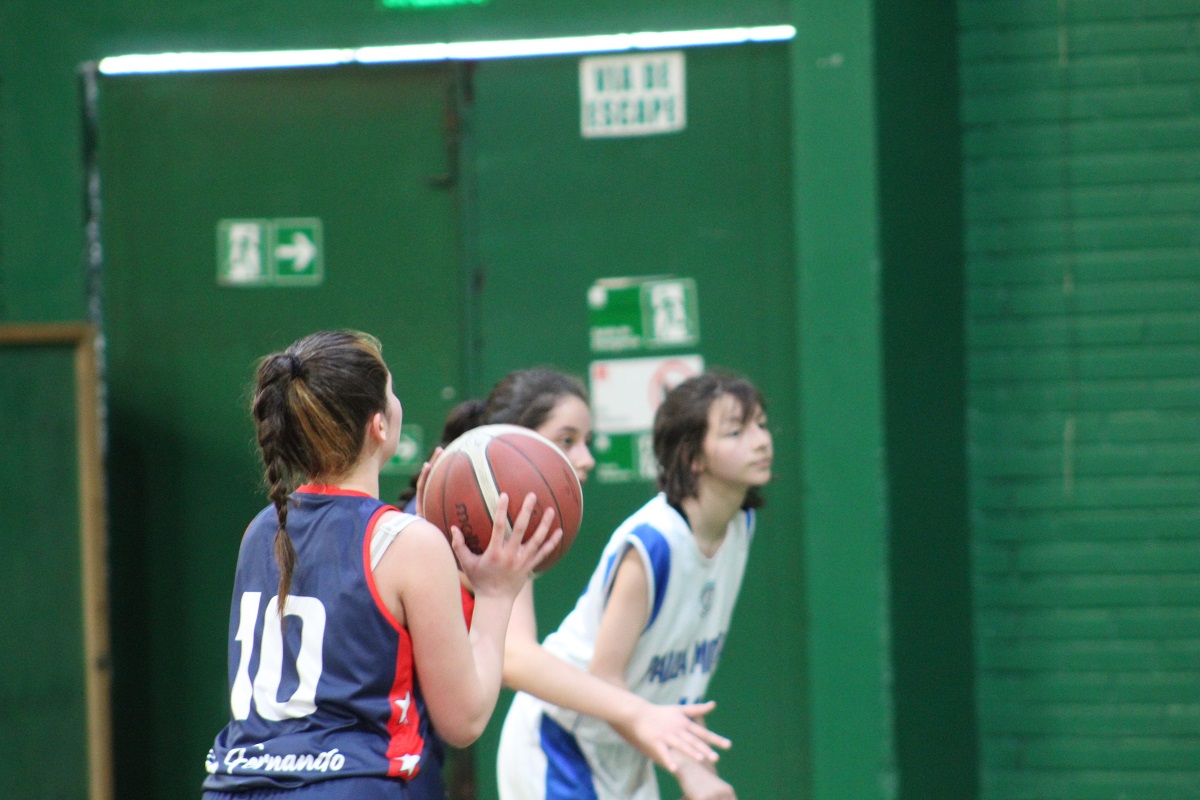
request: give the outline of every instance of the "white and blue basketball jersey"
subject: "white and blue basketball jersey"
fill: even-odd
[[[585,591],[560,627],[544,641],[545,649],[585,671],[593,656],[596,636],[618,564],[629,550],[636,552],[644,566],[648,582],[649,617],[624,674],[627,689],[656,704],[696,703],[705,700],[709,681],[719,660],[744,574],[754,527],[754,511],[741,511],[731,521],[718,551],[710,558],[700,551],[685,518],[660,494],[627,519],[613,534]],[[498,761],[501,799],[509,800],[658,800],[653,764],[602,721],[518,693],[504,725]]]
[[[394,797],[444,800],[441,747],[431,733],[423,699],[414,675],[411,639],[378,595],[371,569],[395,535],[416,519],[366,494],[305,484],[292,495],[286,526],[298,557],[282,620],[278,608],[279,571],[273,554],[277,520],[273,505],[263,510],[248,527],[241,546],[235,580],[228,641],[231,721],[217,737],[206,761],[205,789],[214,792],[241,792],[333,784],[333,779],[390,779],[396,786]]]

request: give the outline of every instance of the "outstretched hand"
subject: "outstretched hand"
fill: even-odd
[[[440,445],[434,451],[429,460],[424,463],[418,476],[415,499],[416,503],[415,508],[416,515],[420,517],[425,518],[423,502],[424,489],[433,465],[444,450]]]
[[[703,704],[681,705],[659,705],[649,704],[626,726],[614,726],[621,735],[644,754],[673,774],[678,770],[677,759],[671,754],[673,750],[698,762],[715,763],[719,756],[713,748],[729,749],[731,741],[710,730],[698,721],[715,708],[715,703],[711,701]]]
[[[511,528],[507,525],[509,501],[507,493],[501,493],[493,514],[493,525],[490,542],[482,554],[475,554],[466,545],[462,531],[457,525],[451,525],[452,547],[477,596],[490,594],[515,597],[531,577],[534,570],[557,546],[562,536],[561,528],[550,529],[555,518],[553,508],[547,508],[533,533],[525,540],[537,498],[532,492],[527,495]]]

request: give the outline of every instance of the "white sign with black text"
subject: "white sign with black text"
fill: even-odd
[[[684,55],[681,50],[631,55],[584,57],[580,62],[581,131],[583,138],[636,136],[666,133],[683,130],[686,124],[686,80]]]

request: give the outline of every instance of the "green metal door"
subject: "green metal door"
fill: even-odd
[[[591,365],[626,354],[594,351],[590,344],[588,291],[601,278],[666,275],[695,280],[700,338],[694,343],[653,352],[702,356],[705,364],[741,371],[763,389],[775,433],[776,465],[729,639],[710,690],[719,706],[709,723],[736,743],[719,767],[742,798],[804,798],[802,587],[795,334],[795,276],[792,261],[789,83],[785,44],[690,48],[680,55],[686,74],[686,124],[678,131],[654,135],[585,137],[581,83],[590,74],[581,57],[558,57],[481,63],[475,73],[472,124],[476,132],[482,376],[487,384],[514,368],[549,363],[588,379]],[[655,492],[652,481],[607,482],[595,473],[586,488],[583,526],[570,555],[536,583],[540,634],[555,629],[575,602],[614,527]],[[481,798],[494,798],[494,755],[504,704],[478,749]],[[676,788],[669,778],[661,784],[665,798]]]
[[[118,797],[167,798],[197,796],[210,741],[227,718],[226,623],[236,553],[243,528],[264,502],[247,403],[256,358],[316,329],[353,327],[379,336],[402,403],[411,439],[408,454],[419,460],[461,392],[466,371],[459,324],[464,300],[455,180],[458,78],[450,67],[346,68],[109,78],[101,79],[98,147],[103,203],[103,316],[107,343],[116,776]],[[394,497],[408,480],[403,466],[382,487],[384,497]]]

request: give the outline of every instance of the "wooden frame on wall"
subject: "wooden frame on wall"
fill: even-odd
[[[89,800],[113,800],[113,775],[111,697],[111,664],[107,586],[106,527],[103,458],[101,448],[101,420],[96,328],[86,323],[0,323],[0,348],[39,347],[71,347],[74,355],[75,407],[76,418],[80,554],[85,692],[87,717],[86,722]]]

